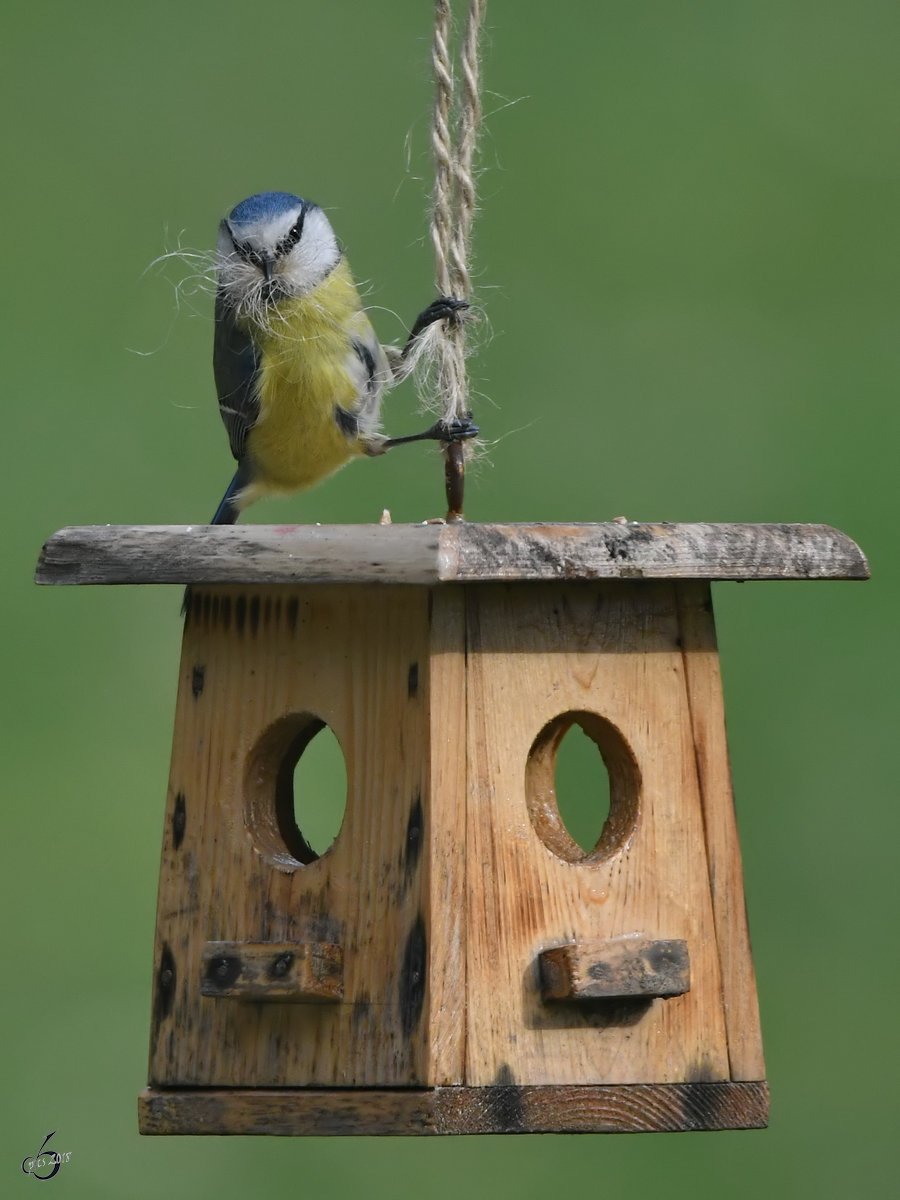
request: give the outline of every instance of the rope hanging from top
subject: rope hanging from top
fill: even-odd
[[[470,0],[460,51],[462,98],[454,112],[455,84],[449,49],[452,16],[451,0],[436,0],[432,56],[435,84],[432,141],[435,176],[430,231],[435,257],[436,286],[440,294],[468,301],[471,288],[468,262],[475,205],[473,158],[481,117],[478,42],[487,0]],[[458,318],[435,326],[433,350],[438,395],[444,422],[462,419],[469,415],[469,395],[466,368],[466,320]],[[464,489],[465,448],[459,441],[444,446],[448,521],[461,521]],[[455,116],[455,141],[451,131]]]

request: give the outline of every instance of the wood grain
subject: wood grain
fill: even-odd
[[[429,808],[429,616],[427,591],[407,588],[278,588],[195,590],[184,637],[160,885],[150,1079],[168,1086],[428,1084],[432,1071],[428,1013],[429,969],[442,960],[428,952],[429,864],[436,854]],[[331,1004],[240,1004],[200,994],[203,947],[212,941],[331,942],[344,948],[343,1002]],[[273,814],[282,754],[313,720],[327,722],[344,751],[347,773],[346,812],[332,848],[306,866],[291,855]],[[314,795],[297,801],[315,805]]]
[[[461,587],[449,587],[431,591],[430,661],[427,670],[420,664],[418,677],[426,682],[421,697],[428,728],[428,785],[424,801],[428,825],[422,844],[421,868],[427,900],[429,944],[428,981],[425,1015],[425,1036],[429,1051],[428,1083],[435,1084],[462,1084],[465,1080],[466,936],[467,864],[463,850],[466,840],[467,806],[465,800],[467,782],[466,719],[465,596]]]
[[[467,887],[467,1084],[484,1087],[509,1077],[527,1084],[661,1083],[730,1078],[700,797],[673,584],[609,582],[586,587],[578,584],[488,585],[467,589],[468,756]],[[578,861],[570,861],[543,842],[529,811],[527,762],[533,745],[542,746],[541,731],[564,714],[587,711],[618,732],[623,760],[633,759],[639,773],[610,771],[611,821],[621,833]],[[602,1004],[588,1013],[577,1006],[543,1004],[537,961],[542,951],[572,941],[629,936],[685,940],[691,957],[691,991],[671,999]]]
[[[513,1133],[640,1133],[764,1128],[768,1121],[768,1089],[765,1083],[723,1083],[542,1088],[510,1084],[484,1088],[446,1087],[429,1090],[405,1089],[326,1090],[316,1089],[196,1089],[181,1091],[147,1088],[139,1100],[139,1125],[142,1135],[228,1135],[239,1134],[289,1136],[508,1134]]]
[[[594,524],[510,524],[261,526],[90,526],[61,529],[46,542],[37,565],[36,582],[45,584],[179,583],[184,584],[260,584],[277,582],[428,584],[503,580],[680,579],[866,579],[870,571],[864,555],[849,537],[827,526],[794,524],[692,524],[607,522]]]
[[[678,607],[685,676],[703,813],[716,937],[721,969],[731,1079],[736,1080],[758,1080],[766,1077],[757,993],[744,898],[743,874],[727,747],[723,694],[710,588],[706,582],[677,584]]]

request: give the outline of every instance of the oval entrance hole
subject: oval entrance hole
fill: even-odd
[[[582,711],[562,713],[543,728],[532,745],[526,765],[526,799],[533,826],[545,845],[557,856],[569,862],[600,862],[622,847],[636,829],[639,807],[640,773],[632,751],[617,728],[598,714]]]
[[[245,817],[259,850],[271,861],[285,869],[312,863],[327,852],[338,836],[346,810],[347,772],[343,753],[335,734],[321,718],[309,713],[287,715],[277,721],[262,735],[248,759],[245,780]]]

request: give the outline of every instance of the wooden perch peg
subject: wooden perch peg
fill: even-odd
[[[538,956],[543,1001],[591,1001],[601,999],[654,998],[682,995],[690,989],[690,967],[687,943],[681,939],[657,940],[638,937],[625,937],[616,939],[573,943],[545,950]]]
[[[337,1002],[342,998],[343,954],[340,946],[326,943],[263,943],[218,941],[206,943],[201,953],[200,968],[200,991],[203,996],[232,998],[260,1002]]]

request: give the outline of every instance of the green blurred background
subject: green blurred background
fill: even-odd
[[[57,1193],[80,1197],[306,1195],[386,1197],[543,1196],[557,1189],[675,1197],[852,1197],[895,1193],[896,955],[896,555],[892,558],[897,447],[900,10],[892,0],[652,0],[544,5],[489,0],[476,287],[489,319],[473,370],[477,415],[493,449],[468,480],[467,515],[476,520],[604,520],[818,521],[844,528],[870,554],[871,584],[721,584],[716,591],[731,745],[773,1105],[769,1131],[702,1135],[391,1140],[139,1139],[134,1100],[145,1079],[154,905],[180,636],[177,588],[35,589],[30,578],[43,538],[67,523],[188,523],[208,519],[232,470],[210,378],[211,298],[173,290],[192,270],[176,262],[145,270],[165,250],[211,247],[220,215],[243,196],[267,188],[295,190],[326,205],[388,341],[434,294],[427,239],[430,4],[425,1],[161,0],[149,6],[14,0],[5,7],[2,81],[8,138],[4,195],[7,582],[4,587],[4,966],[0,1193],[32,1189],[19,1165],[51,1129],[72,1158],[53,1182]],[[442,512],[441,463],[422,447],[353,466],[307,495],[255,506],[250,521],[370,521],[386,506],[400,521]],[[390,431],[420,427],[409,384],[389,400]]]

